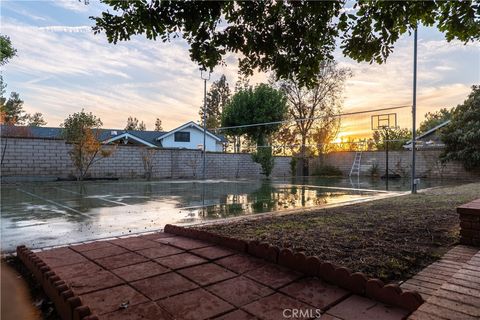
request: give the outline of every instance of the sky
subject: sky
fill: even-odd
[[[182,40],[166,43],[148,40],[141,36],[136,36],[129,42],[109,44],[104,34],[94,35],[90,28],[95,23],[88,17],[98,15],[108,7],[93,0],[87,5],[76,0],[37,1],[1,0],[1,17],[0,32],[9,36],[19,55],[2,68],[3,77],[8,86],[6,92],[17,91],[25,102],[24,108],[28,113],[41,112],[46,120],[48,126],[59,126],[68,115],[83,109],[100,117],[105,128],[124,128],[128,117],[133,116],[145,122],[148,129],[153,130],[156,117],[162,120],[164,130],[172,129],[188,121],[199,119],[198,113],[203,97],[203,82],[197,65],[189,59],[188,45]],[[465,44],[456,41],[448,43],[440,32],[433,28],[420,27],[418,33],[418,78],[417,123],[421,121],[425,112],[431,112],[443,107],[452,107],[464,101],[472,85],[480,83],[480,43]],[[385,64],[358,63],[343,56],[339,49],[334,53],[340,67],[349,67],[354,75],[346,82],[342,111],[349,112],[412,104],[413,58],[413,36],[405,35],[396,43],[394,51]],[[370,114],[342,118],[340,137],[367,137],[371,135]],[[229,53],[225,58],[226,65],[217,67],[212,74],[207,86],[224,74],[232,89],[238,78],[237,57]],[[392,110],[398,114],[398,126],[411,128],[411,109]],[[254,84],[266,81],[268,75],[256,72],[249,83]]]

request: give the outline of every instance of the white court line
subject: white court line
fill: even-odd
[[[90,217],[89,215],[72,208],[61,204],[51,200],[45,198],[29,192],[19,188],[16,189],[19,191],[25,193],[31,196],[42,200],[63,208],[76,213],[85,217]]]
[[[117,205],[129,206],[129,204],[124,203],[116,201],[106,199],[98,197],[95,197],[91,199],[96,199],[101,200],[112,203],[119,204]],[[53,187],[55,188],[62,191],[68,192],[74,194],[80,195],[84,196],[82,194],[77,192],[66,189],[61,188],[57,187]]]

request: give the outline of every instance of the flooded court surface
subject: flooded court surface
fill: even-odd
[[[254,180],[160,181],[142,181],[66,182],[54,182],[2,184],[1,193],[1,250],[5,252],[14,250],[17,245],[22,244],[35,248],[50,246],[161,229],[166,223],[181,224],[189,224],[230,217],[326,205],[375,197],[385,192],[385,185],[381,182],[362,182],[345,179],[320,179],[311,178],[294,181],[290,179],[265,181]],[[400,183],[390,183],[390,190],[408,190],[408,182]]]

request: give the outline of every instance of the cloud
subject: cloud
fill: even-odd
[[[38,30],[46,31],[59,32],[69,32],[73,33],[86,32],[91,32],[92,30],[91,26],[47,26],[45,27],[38,27]]]
[[[88,1],[82,0],[83,1],[75,0],[57,0],[48,2],[58,7],[71,11],[80,12],[84,12],[88,11]]]

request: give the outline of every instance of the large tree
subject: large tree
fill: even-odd
[[[283,94],[279,91],[266,84],[261,84],[253,88],[242,89],[235,93],[230,101],[224,109],[222,116],[222,127],[234,127],[223,132],[233,135],[246,135],[248,139],[257,144],[257,150],[253,155],[253,160],[261,164],[264,173],[268,178],[273,168],[272,148],[269,144],[270,136],[279,129],[281,121],[285,120],[287,111],[286,100]],[[264,124],[274,122],[274,124]]]
[[[452,112],[451,123],[442,130],[441,137],[446,146],[441,158],[444,162],[454,160],[461,161],[467,170],[480,169],[480,85],[472,86],[472,91],[464,103],[454,108]]]
[[[478,1],[388,1],[358,0],[353,2],[345,0],[333,1],[182,1],[147,0],[139,1],[101,0],[111,8],[95,18],[95,33],[104,33],[110,42],[129,40],[132,36],[143,34],[149,39],[159,39],[165,42],[177,37],[184,38],[190,47],[190,57],[204,69],[211,70],[223,61],[228,52],[239,53],[239,66],[243,74],[250,74],[256,69],[263,71],[273,70],[279,78],[296,80],[303,84],[312,84],[321,68],[321,62],[331,57],[338,41],[345,55],[356,60],[381,63],[386,60],[400,36],[410,32],[419,25],[434,26],[444,33],[448,41],[457,39],[463,42],[480,40],[480,5]]]
[[[424,133],[441,124],[451,119],[452,114],[452,110],[446,108],[442,108],[437,111],[433,112],[427,112],[425,115],[425,119],[421,122],[419,127],[417,131],[418,135]]]
[[[289,80],[281,80],[276,82],[276,86],[283,92],[288,101],[288,113],[293,125],[290,129],[297,136],[296,143],[300,148],[304,175],[308,175],[308,163],[306,160],[309,139],[313,145],[319,145],[329,142],[327,138],[331,138],[333,130],[335,133],[338,129],[339,118],[336,117],[340,110],[345,80],[351,75],[351,71],[346,68],[338,68],[335,62],[331,61],[324,61],[321,65],[320,70],[316,76],[315,85],[308,87],[303,86],[299,81]],[[312,139],[312,133],[315,128],[317,140]]]
[[[5,91],[6,85],[4,85],[3,80],[0,75],[0,124],[8,125],[13,126],[25,125],[30,126],[40,126],[48,124],[43,118],[42,113],[36,112],[38,113],[30,114],[26,113],[23,107],[24,101],[21,99],[19,94],[15,92],[11,92],[8,100],[5,96]]]
[[[390,151],[395,150],[403,150],[403,145],[405,145],[407,141],[411,140],[412,135],[412,131],[410,129],[397,127],[399,128],[388,128],[380,130],[375,131],[372,136],[373,142],[377,150],[384,150],[386,146],[385,142],[388,140],[388,146]]]
[[[211,129],[219,127],[221,122],[221,117],[223,109],[228,102],[230,98],[230,89],[227,81],[225,75],[222,75],[219,80],[214,82],[211,87],[207,94],[206,101],[206,127]],[[200,123],[203,123],[204,107],[205,106],[201,106],[199,111],[200,119]]]

